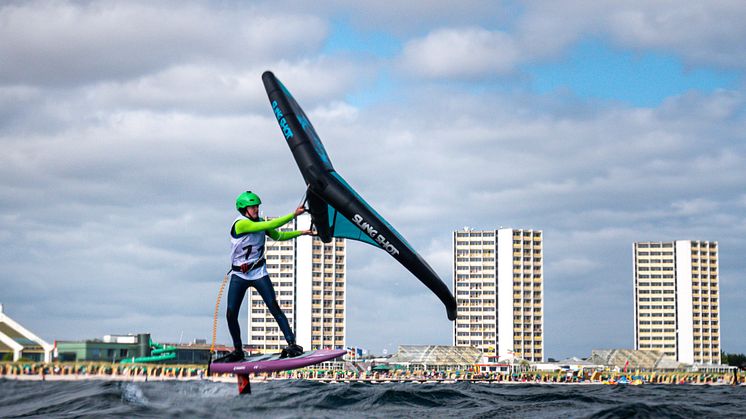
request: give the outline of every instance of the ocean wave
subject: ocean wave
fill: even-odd
[[[251,396],[237,396],[236,384],[197,380],[191,381],[112,382],[94,380],[66,381],[18,381],[0,379],[0,417],[83,417],[119,416],[128,417],[320,417],[465,417],[480,418],[503,417],[577,417],[600,418],[633,417],[726,417],[741,416],[746,409],[746,387],[706,386],[634,386],[496,384],[460,382],[451,384],[405,383],[325,383],[302,380],[283,380],[253,383]]]

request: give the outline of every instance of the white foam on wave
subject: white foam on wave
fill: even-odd
[[[121,389],[122,387],[122,399],[124,402],[142,406],[147,406],[149,403],[149,401],[138,384],[132,383],[123,383]]]

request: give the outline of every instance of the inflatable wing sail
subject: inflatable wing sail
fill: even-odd
[[[386,251],[406,268],[434,293],[438,296],[445,306],[449,320],[455,320],[457,303],[451,292],[434,271],[392,226],[385,220],[335,171],[317,134],[303,111],[283,84],[270,72],[266,72],[261,76],[273,111],[293,156],[308,187],[308,208],[320,239],[327,244],[334,237],[342,237],[365,242]]]

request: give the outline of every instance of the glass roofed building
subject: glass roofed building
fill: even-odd
[[[438,345],[400,345],[398,351],[387,361],[391,365],[400,365],[409,370],[461,370],[470,368],[481,361],[482,357],[482,351],[474,347],[461,347]]]

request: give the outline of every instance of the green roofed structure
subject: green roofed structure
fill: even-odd
[[[99,361],[127,363],[153,363],[176,364],[206,364],[210,358],[210,346],[203,340],[187,344],[174,344],[164,345],[152,341],[148,332],[139,334],[119,335],[107,335],[100,339],[94,339],[79,341],[56,341],[56,359],[63,362],[84,361]],[[217,354],[225,354],[230,350],[221,345],[216,348]]]
[[[50,362],[52,357],[53,346],[42,339],[9,317],[4,311],[3,305],[0,303],[0,359],[5,359],[16,361],[23,358],[38,361]]]
[[[149,356],[150,354],[148,343],[150,338],[149,334],[143,334],[139,335],[108,335],[101,339],[96,339],[80,341],[56,341],[56,356],[59,361],[67,362],[78,361],[100,361],[117,362],[135,356]]]

